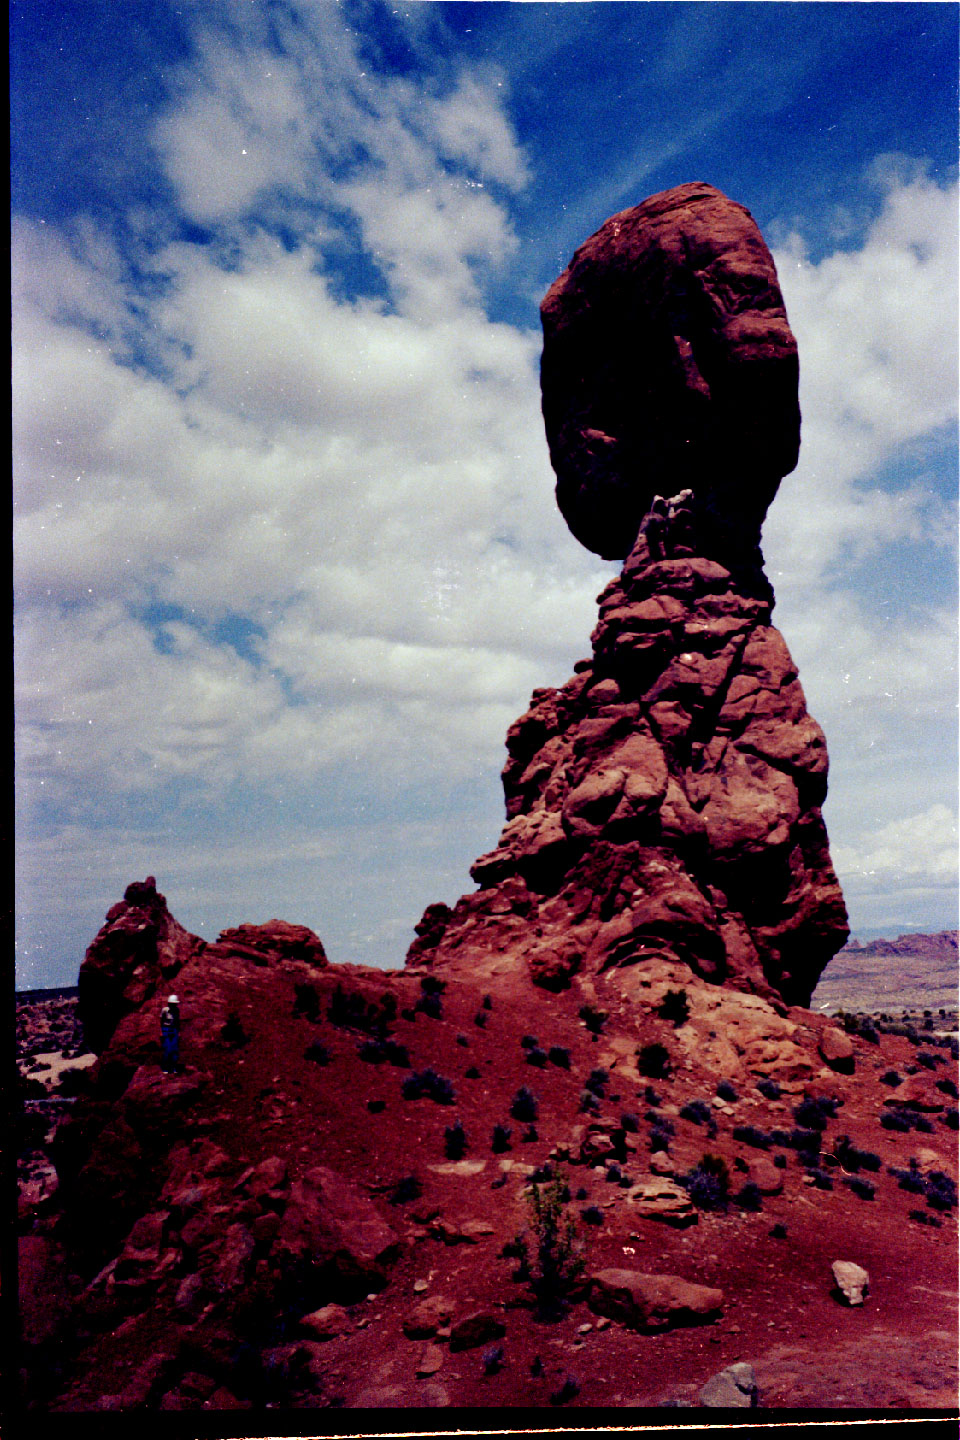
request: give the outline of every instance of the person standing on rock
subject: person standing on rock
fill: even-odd
[[[180,1022],[179,999],[175,994],[171,994],[161,1012],[160,1021],[162,1052],[162,1069],[169,1073],[176,1073],[179,1067]]]

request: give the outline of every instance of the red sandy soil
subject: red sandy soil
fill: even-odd
[[[407,1010],[421,997],[420,974],[335,966],[312,972],[320,1019],[294,1015],[299,969],[216,955],[216,946],[176,976],[183,1009],[183,1072],[204,1082],[183,1110],[163,1113],[155,1175],[87,1176],[86,1204],[115,1206],[87,1254],[57,1197],[23,1219],[21,1285],[25,1313],[27,1402],[38,1411],[340,1407],[548,1406],[568,1376],[580,1387],[566,1403],[574,1407],[695,1405],[702,1384],[729,1363],[750,1362],[764,1408],[949,1408],[956,1402],[956,1210],[935,1211],[886,1171],[915,1159],[956,1179],[956,1134],[945,1118],[957,1102],[935,1086],[957,1072],[949,1051],[884,1033],[875,1044],[854,1035],[855,1073],[836,1073],[817,1054],[825,1017],[796,1008],[779,1017],[765,1001],[713,988],[674,964],[614,971],[547,997],[510,965],[480,981],[448,977],[440,1018],[398,1016],[389,1029],[418,1072],[429,1065],[455,1087],[453,1104],[403,1099],[400,1087],[412,1070],[357,1057],[365,1035],[331,1023],[326,1012],[338,983],[374,1002],[391,992]],[[266,1323],[243,1305],[270,1270],[269,1244],[232,1187],[247,1166],[281,1156],[293,1180],[320,1163],[357,1185],[400,1241],[399,1256],[368,1296],[314,1294],[308,1307],[345,1299],[344,1333],[320,1342],[300,1324],[296,1305]],[[540,1320],[503,1247],[530,1223],[527,1167],[542,1165],[557,1145],[570,1147],[566,1170],[588,1275],[612,1266],[675,1276],[724,1291],[719,1319],[651,1334],[599,1319],[582,1294],[559,1321]],[[212,1206],[224,1205],[215,1236],[240,1219],[253,1226],[258,1245],[235,1292],[206,1296],[207,1311],[188,1315],[173,1304],[178,1287],[204,1264],[168,1217],[169,1268],[132,1293],[89,1281],[121,1248],[137,1217],[168,1206],[156,1196],[172,1146],[201,1138],[226,1153]],[[583,1081],[596,1066],[609,1071],[600,1117],[639,1116],[623,1170],[637,1183],[667,1159],[683,1174],[708,1152],[725,1158],[737,1191],[759,1159],[786,1155],[782,1194],[764,1196],[761,1212],[703,1212],[684,1230],[639,1215],[626,1190],[577,1158],[592,1115],[579,1112]],[[847,1189],[841,1167],[827,1164],[832,1191],[810,1185],[797,1152],[779,1145],[765,1153],[733,1137],[734,1125],[793,1129],[792,1110],[807,1094],[837,1098],[838,1118],[828,1120],[821,1149],[828,1157],[840,1133],[881,1159],[872,1200]],[[456,1352],[442,1336],[409,1339],[403,1325],[416,1304],[446,1296],[454,1319],[485,1310],[505,1328],[502,1336]],[[897,1070],[933,1133],[895,1133],[878,1123],[894,1092],[879,1076]],[[155,1067],[158,995],[139,1017],[122,1022],[111,1053],[122,1053],[124,1039]],[[833,1294],[831,1262],[852,1259],[870,1273],[866,1305],[847,1308]],[[646,1085],[653,1085],[675,1130],[667,1155],[650,1153]],[[91,1145],[119,1102],[79,1100],[72,1114]],[[513,1095],[525,1084],[538,1098],[537,1140],[521,1141],[525,1125],[508,1116]],[[638,1073],[636,1049],[656,1040],[672,1059],[670,1078],[649,1081]],[[571,1069],[526,1064],[521,1038],[569,1049]],[[460,1119],[468,1137],[466,1163],[451,1170],[444,1156],[444,1129]],[[684,987],[691,1018],[679,1028],[656,1012],[665,990]],[[250,1038],[237,1050],[217,1040],[218,1025],[232,1009]],[[695,1098],[714,1109],[716,1135],[677,1114]],[[601,1034],[594,1038],[577,1012],[587,1002],[609,1013]],[[392,1205],[396,1183],[414,1174],[422,1185],[420,1198]],[[511,1151],[493,1155],[490,1132],[498,1120],[512,1127]],[[727,1076],[739,1098],[722,1109],[713,1106],[717,1083]],[[756,1088],[765,1074],[780,1076],[782,1098],[768,1100]],[[437,1346],[435,1374],[417,1378],[417,1368],[429,1346]],[[501,1369],[485,1374],[484,1355],[496,1344],[504,1349]],[[303,1057],[316,1039],[329,1048],[326,1066]],[[493,997],[484,1028],[474,1024],[485,992]],[[602,1226],[579,1220],[590,1204],[601,1208]],[[493,1233],[463,1235],[466,1222],[487,1222]],[[159,1091],[178,1082],[141,1072]],[[908,1219],[911,1209],[925,1213],[940,1226]],[[917,1064],[918,1052],[938,1057],[932,1069]]]

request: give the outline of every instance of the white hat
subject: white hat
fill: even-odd
[[[172,994],[168,996],[167,1004],[180,1004],[179,999],[176,994]]]

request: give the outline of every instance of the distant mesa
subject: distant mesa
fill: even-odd
[[[701,541],[699,552],[735,568],[757,571],[760,526],[781,480],[797,463],[800,438],[797,347],[787,317],[772,257],[749,211],[706,183],[695,182],[664,191],[608,219],[579,249],[541,303],[544,340],[541,374],[543,410],[559,506],[575,538],[606,559],[623,559],[632,551],[641,524],[655,497],[691,489]]]

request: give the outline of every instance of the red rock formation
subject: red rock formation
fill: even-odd
[[[796,352],[769,254],[749,213],[709,186],[694,183],[657,195],[609,220],[583,247],[544,299],[543,405],[560,506],[575,536],[605,556],[628,556],[621,575],[602,592],[593,655],[560,690],[535,690],[530,710],[509,730],[504,775],[508,822],[496,849],[471,867],[480,892],[425,912],[407,963],[482,966],[504,950],[524,958],[538,984],[557,990],[578,970],[594,973],[659,955],[680,959],[703,977],[806,1005],[823,967],[848,937],[846,914],[819,808],[826,794],[827,757],[823,734],[807,712],[797,673],[781,635],[769,624],[774,597],[761,567],[760,525],[782,475],[796,464],[799,441]]]
[[[626,557],[654,497],[693,488],[697,512],[711,545],[704,553],[757,575],[760,525],[782,477],[796,466],[799,446],[798,360],[771,256],[749,212],[711,186],[699,182],[672,188],[612,217],[581,246],[541,303],[544,337],[542,368],[543,408],[560,509],[577,539],[606,558]]]
[[[822,732],[806,711],[803,692],[785,643],[770,623],[770,603],[738,593],[728,570],[702,556],[650,561],[643,536],[620,576],[602,592],[593,655],[560,690],[535,690],[530,710],[508,731],[504,783],[508,821],[496,850],[478,859],[470,872],[481,888],[450,909],[432,905],[422,918],[408,963],[481,966],[506,950],[523,956],[537,982],[560,988],[577,969],[596,972],[656,955],[676,956],[703,977],[806,1004],[824,965],[847,938],[846,915],[819,808],[826,793],[827,755]]]

